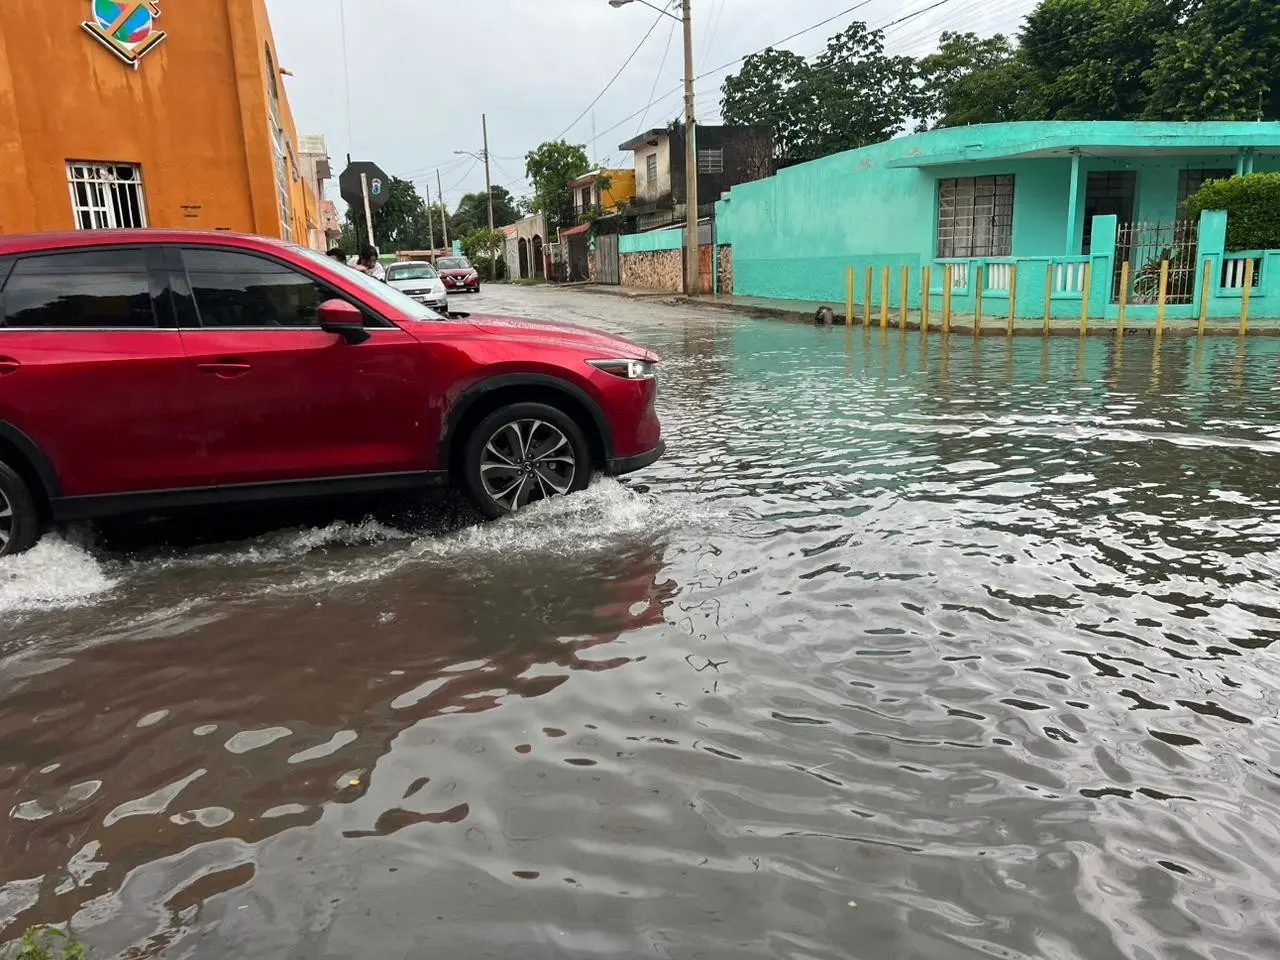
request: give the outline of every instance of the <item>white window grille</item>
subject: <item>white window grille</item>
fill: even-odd
[[[940,180],[939,185],[937,231],[937,257],[942,258],[1005,257],[1011,256],[1014,195],[1014,177],[1010,175]]]
[[[136,165],[83,161],[71,161],[66,164],[72,206],[76,229],[99,229],[142,228],[147,226],[147,222],[140,167]]]
[[[276,170],[276,175],[282,236],[287,241],[293,241],[292,214],[290,197],[289,156],[290,146],[282,125],[278,79],[274,58],[268,45],[265,52],[269,86],[269,120]]]
[[[656,153],[651,153],[646,158],[646,180],[650,189],[656,189],[656,182],[658,178],[658,158]]]
[[[723,148],[698,149],[697,161],[699,174],[708,175],[717,175],[723,173]]]

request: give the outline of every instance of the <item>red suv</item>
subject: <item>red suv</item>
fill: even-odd
[[[462,488],[482,513],[493,519],[540,499],[583,489],[597,470],[616,475],[646,467],[664,453],[654,403],[656,354],[630,342],[581,328],[491,317],[445,318],[382,283],[315,252],[270,239],[230,234],[148,230],[0,237],[0,556],[28,549],[50,522],[120,515],[168,513],[178,508],[404,490],[451,482]]]

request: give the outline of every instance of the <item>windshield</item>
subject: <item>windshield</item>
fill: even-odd
[[[447,319],[441,315],[386,284],[354,269],[346,268],[342,275],[359,286],[362,293],[371,298],[380,305],[412,320],[433,321]],[[312,250],[294,245],[290,248],[311,263],[323,275],[342,270],[333,259]]]
[[[430,264],[422,263],[412,263],[414,264],[394,265],[386,267],[387,281],[424,280],[437,279],[436,270]]]
[[[437,260],[437,267],[444,270],[453,269],[470,269],[472,265],[465,257],[456,257],[454,258],[442,258]]]

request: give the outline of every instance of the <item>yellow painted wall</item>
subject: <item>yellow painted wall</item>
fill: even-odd
[[[606,213],[615,212],[620,206],[633,200],[636,194],[636,174],[634,169],[609,169],[602,172],[611,180],[609,189],[602,191],[602,210]]]
[[[274,45],[263,0],[158,0],[162,15],[155,21],[167,38],[143,57],[134,71],[81,27],[91,8],[85,3],[0,3],[0,233],[74,229],[66,166],[68,160],[140,164],[148,224],[154,227],[233,230],[279,236],[281,232],[268,114],[266,48]],[[307,185],[291,173],[296,238],[306,243]],[[282,119],[297,156],[296,134],[281,79]]]

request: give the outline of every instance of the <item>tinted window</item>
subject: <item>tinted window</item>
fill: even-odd
[[[183,249],[183,258],[202,326],[209,328],[265,328],[274,327],[301,328],[318,326],[318,306],[334,295],[321,284],[285,265],[272,260],[237,252],[213,249]]]
[[[421,280],[429,280],[438,278],[435,269],[429,264],[409,264],[405,265],[393,265],[386,268],[387,281]]]
[[[138,249],[76,251],[19,258],[15,263],[3,291],[4,325],[11,327],[36,328],[140,328],[157,327],[144,251]]]

